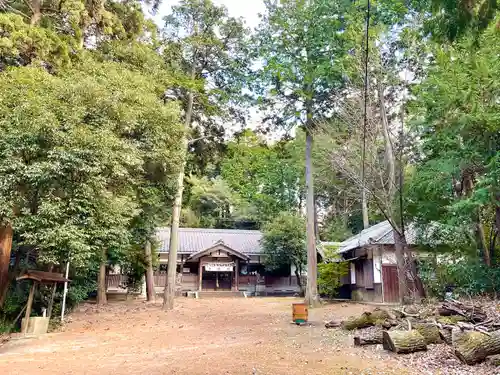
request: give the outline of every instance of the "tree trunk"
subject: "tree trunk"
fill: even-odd
[[[0,227],[0,309],[2,308],[8,292],[10,282],[9,273],[9,268],[11,255],[13,232],[11,224],[6,224]]]
[[[495,211],[495,221],[496,225],[497,241],[499,241],[500,243],[500,195],[497,195],[497,201]]]
[[[31,5],[32,12],[33,12],[30,20],[30,24],[33,26],[38,24],[41,18],[41,6],[42,0],[32,0]]]
[[[54,303],[57,286],[57,284],[55,281],[52,286],[51,296],[49,302],[47,310],[47,316],[50,320],[51,317]]]
[[[304,296],[304,287],[302,284],[301,273],[298,267],[295,267],[295,275],[297,280],[297,284],[299,287],[301,297],[302,296]]]
[[[490,268],[492,264],[491,261],[490,246],[486,238],[486,236],[483,225],[481,221],[481,217],[479,213],[478,215],[478,219],[477,228],[478,235],[483,251],[483,257],[485,264]]]
[[[424,337],[416,330],[409,331],[383,331],[383,345],[384,349],[394,352],[398,354],[403,354],[426,350],[427,348]]]
[[[399,294],[399,302],[404,305],[407,301],[408,294],[407,275],[406,277],[405,261],[404,257],[405,253],[406,241],[405,237],[397,230],[393,229],[393,234],[395,242],[395,252],[397,267],[398,278]]]
[[[313,124],[311,122],[306,132],[306,153],[305,157],[306,171],[306,209],[307,225],[306,232],[307,254],[307,281],[305,299],[305,303],[312,307],[317,307],[319,304],[319,299],[317,287],[317,258],[315,234],[314,205],[314,194],[313,175],[312,156],[313,138],[310,127]]]
[[[389,127],[386,111],[385,104],[384,90],[379,79],[377,85],[381,121],[385,144],[385,157],[387,165],[388,171],[388,177],[387,182],[388,186],[387,190],[388,200],[389,202],[393,202],[395,197],[396,177],[396,172],[395,168],[396,164],[395,155],[392,141],[390,136]]]
[[[177,257],[179,242],[178,234],[179,230],[180,217],[182,206],[182,200],[184,185],[184,178],[188,147],[189,143],[185,135],[182,146],[184,154],[177,180],[177,190],[172,211],[172,216],[167,269],[167,278],[164,291],[163,304],[163,308],[167,310],[174,308],[174,302],[176,286],[176,279]],[[191,123],[194,99],[194,95],[191,90],[188,95],[188,101],[186,111],[185,124],[186,130],[190,128]],[[195,62],[193,61],[191,69],[191,79],[194,80],[196,72],[195,69]]]
[[[107,303],[107,298],[106,291],[107,287],[106,282],[106,277],[107,255],[107,251],[103,247],[101,255],[101,260],[98,277],[97,303],[97,304],[102,305]]]
[[[464,363],[471,365],[484,361],[488,356],[500,354],[500,331],[489,332],[488,334],[475,331],[469,331],[458,337],[454,342],[455,352],[456,356]]]
[[[319,239],[320,238],[320,234],[318,220],[317,200],[317,199],[315,196],[314,201],[314,223],[315,235],[315,239]]]
[[[146,295],[147,301],[151,302],[155,302],[155,293],[154,280],[153,265],[152,258],[151,245],[150,241],[146,241],[145,248],[145,258],[147,266],[146,271]]]
[[[361,196],[362,204],[362,209],[363,225],[363,229],[366,229],[370,227],[369,220],[368,209],[367,198],[366,189],[363,185],[362,190],[362,198]],[[364,181],[364,176],[362,176],[362,180]]]
[[[173,309],[176,286],[177,255],[179,243],[178,232],[179,234],[179,225],[182,202],[183,186],[185,162],[183,162],[178,177],[177,186],[178,186],[173,208],[172,213],[172,219],[170,233],[169,247],[167,271],[167,276],[166,285],[164,290],[163,307],[165,309]]]
[[[354,345],[357,346],[364,346],[369,345],[382,344],[383,342],[383,330],[378,330],[376,331],[367,333],[363,333],[359,335],[354,336]]]

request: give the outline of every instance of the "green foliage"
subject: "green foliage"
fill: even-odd
[[[164,106],[155,93],[156,83],[143,76],[126,70],[113,63],[98,64],[94,62],[91,67],[69,71],[57,77],[35,68],[15,68],[0,75],[0,127],[2,131],[0,162],[0,171],[5,177],[0,192],[0,215],[13,219],[14,229],[23,235],[20,244],[36,244],[40,251],[40,261],[57,263],[70,255],[74,266],[82,266],[93,252],[104,246],[112,250],[122,248],[127,243],[129,221],[139,213],[133,189],[147,162],[153,159],[168,167],[163,173],[175,170],[176,147],[172,140],[181,134],[180,128],[175,126],[177,120],[174,107]],[[170,122],[169,132],[160,129]]]
[[[339,257],[335,248],[325,248],[325,256],[326,262],[324,263],[318,264],[318,285],[320,294],[327,296],[331,298],[335,297],[339,287],[341,286],[341,278],[348,273],[348,262],[335,262]]]
[[[424,12],[428,15],[424,26],[427,32],[431,33],[438,41],[454,41],[466,35],[478,35],[488,27],[495,18],[500,8],[498,2],[494,0],[472,0],[466,1],[462,0],[458,1],[442,0],[413,0],[413,5],[417,11]]]
[[[141,287],[147,267],[147,263],[144,250],[142,246],[135,245],[130,248],[125,257],[121,262],[121,269],[123,274],[127,276],[127,286],[128,290],[133,291],[139,291]],[[153,259],[155,258],[153,255]]]
[[[33,27],[26,24],[20,15],[9,13],[0,13],[0,72],[7,66],[24,66],[33,63],[46,64],[53,68],[64,66],[70,63],[70,49],[66,42],[55,32],[49,29],[38,27]]]
[[[183,0],[171,7],[171,11],[164,19],[165,48],[168,54],[167,64],[174,70],[184,73],[190,80],[191,89],[195,91],[192,115],[192,123],[198,126],[193,127],[191,137],[198,140],[191,144],[187,168],[187,174],[207,174],[210,167],[219,165],[224,149],[224,140],[225,128],[231,126],[240,126],[245,120],[245,97],[242,92],[245,76],[250,62],[247,55],[247,41],[249,33],[242,20],[230,17],[226,7],[216,5],[212,0]],[[187,104],[187,85],[180,86],[176,93],[182,99],[185,109]]]
[[[300,209],[300,202],[303,198],[304,190],[303,178],[304,172],[302,157],[297,151],[297,144],[296,140],[288,141],[283,141],[274,145],[267,145],[264,138],[249,130],[244,130],[234,141],[229,142],[227,154],[221,166],[221,175],[228,184],[253,210],[252,218],[261,223],[270,220],[282,211],[294,211]]]
[[[184,211],[185,219],[193,222],[196,226],[209,227],[220,227],[225,220],[231,220],[232,216],[231,210],[238,205],[239,197],[229,187],[225,181],[219,177],[211,180],[205,177],[201,178],[192,177],[187,180],[191,186],[191,192],[188,204],[190,208],[190,212]],[[195,214],[199,221],[199,225],[197,225],[196,220],[190,215]]]
[[[33,258],[29,268],[47,269],[51,264],[60,269],[70,259],[72,283],[68,295],[68,308],[86,298],[94,291],[101,253],[105,248],[109,265],[126,263],[135,266],[140,263],[139,250],[154,234],[156,228],[167,221],[174,188],[172,176],[176,174],[181,157],[181,138],[185,134],[180,122],[180,109],[176,103],[165,103],[163,96],[167,88],[185,81],[185,76],[170,71],[157,36],[157,28],[145,17],[141,1],[95,3],[72,0],[55,5],[50,1],[44,1],[40,14],[26,2],[10,1],[0,16],[0,173],[0,221],[9,221],[13,224],[15,240],[13,256],[23,258],[31,254]],[[27,296],[27,289],[12,286],[2,312],[9,320],[20,310]],[[42,288],[35,299],[35,313],[47,304],[47,289]],[[17,262],[11,271],[15,275],[24,268]],[[60,293],[57,292],[55,311],[59,310]]]
[[[286,212],[282,212],[273,220],[264,226],[263,231],[262,245],[265,256],[265,264],[267,269],[272,270],[280,269],[281,267],[293,265],[296,269],[296,273],[297,279],[303,273],[307,260],[306,248],[305,223],[304,218],[296,214]]]
[[[255,91],[258,95],[258,103],[268,116],[264,119],[274,126],[287,129],[327,115],[330,110],[329,101],[334,97],[333,93],[343,86],[341,59],[347,50],[343,31],[345,27],[343,15],[348,4],[342,1],[330,0],[320,0],[312,2],[288,0],[277,2],[265,1],[266,9],[255,37],[255,53],[257,58],[263,61],[262,67],[255,72]]]
[[[447,289],[452,290],[453,293],[464,297],[468,297],[477,295],[492,294],[496,296],[500,289],[500,270],[496,268],[487,267],[478,256],[456,254],[439,255],[437,260],[424,259],[419,262],[419,273],[422,280],[427,291],[434,296],[444,298]]]
[[[408,210],[413,219],[426,224],[436,222],[442,227],[453,227],[462,234],[469,233],[469,237],[455,236],[457,241],[448,244],[458,247],[470,247],[495,249],[493,236],[487,244],[482,244],[475,233],[478,222],[486,232],[492,233],[494,207],[498,204],[498,192],[500,168],[498,152],[500,146],[497,96],[500,82],[500,64],[497,56],[497,48],[500,38],[496,28],[492,26],[480,36],[480,48],[476,49],[474,38],[465,38],[454,46],[437,50],[436,62],[429,71],[428,76],[413,94],[417,97],[412,106],[415,121],[413,129],[421,140],[419,153],[423,156],[413,170],[408,188]]]

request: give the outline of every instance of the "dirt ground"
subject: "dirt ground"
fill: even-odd
[[[291,305],[295,300],[291,298],[255,298],[197,299],[179,298],[174,311],[164,312],[159,304],[147,304],[140,301],[114,302],[99,310],[93,305],[85,304],[70,316],[70,321],[61,332],[50,333],[40,338],[24,339],[14,339],[0,347],[0,374],[84,374],[88,375],[99,374],[129,375],[140,374],[190,375],[205,374],[297,375],[310,374],[346,375],[351,374],[410,374],[410,369],[405,369],[390,355],[380,350],[353,348],[351,339],[340,330],[328,330],[324,328],[324,321],[361,313],[367,306],[351,304],[334,304],[310,311],[311,326],[297,326],[291,323]]]

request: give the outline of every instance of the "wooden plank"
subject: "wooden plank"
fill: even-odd
[[[58,273],[42,271],[34,270],[28,270],[24,274],[17,278],[17,280],[27,279],[31,279],[40,282],[69,282],[70,280],[65,278],[62,273]]]

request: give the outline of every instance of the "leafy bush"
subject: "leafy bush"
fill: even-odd
[[[339,258],[335,248],[329,247],[325,249],[325,254],[326,262],[318,265],[318,285],[320,294],[331,298],[336,296],[338,289],[341,285],[341,278],[348,273],[348,262],[335,262]]]
[[[281,212],[273,221],[265,225],[263,232],[262,244],[265,256],[265,265],[267,270],[271,271],[292,265],[295,267],[295,275],[302,294],[304,292],[301,280],[301,276],[307,263],[306,238],[305,232],[306,230],[306,224],[304,218],[294,213],[288,212]]]
[[[436,258],[420,260],[419,265],[419,271],[421,278],[428,293],[436,297],[444,297],[447,290],[453,290],[453,293],[465,296],[488,294],[496,295],[500,289],[500,268],[486,266],[480,257],[451,255],[440,255]]]

